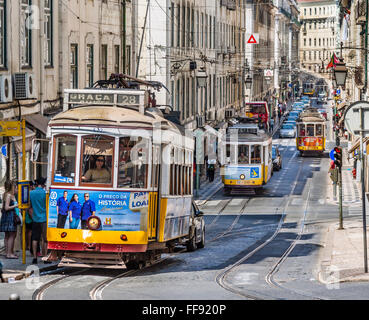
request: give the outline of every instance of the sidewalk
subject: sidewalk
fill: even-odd
[[[32,264],[33,257],[28,250],[26,253],[26,264],[22,264],[22,251],[16,252],[19,257],[18,259],[6,259],[5,254],[4,241],[3,237],[3,233],[0,233],[0,260],[3,265],[3,277],[6,282],[11,283],[29,277],[34,271],[34,266],[37,266]],[[54,262],[50,264],[44,264],[41,257],[39,257],[37,267],[39,268],[39,272],[43,272],[55,269],[57,266],[58,262]],[[1,281],[0,284],[1,287]]]
[[[338,224],[332,224],[327,230],[325,244],[324,248],[321,252],[317,274],[319,281],[327,285],[343,282],[362,281],[369,281],[369,273],[364,272],[363,228],[361,219],[357,219],[356,221],[344,221],[344,230],[338,230]]]
[[[200,188],[197,192],[195,188],[194,190],[194,199],[197,204],[201,206],[202,205],[223,187],[222,178],[220,174],[220,168],[217,168],[215,172],[214,182],[210,182],[207,180],[203,181],[202,180],[200,184]]]

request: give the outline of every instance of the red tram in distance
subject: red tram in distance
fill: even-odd
[[[246,118],[253,119],[257,120],[260,119],[266,130],[269,130],[269,117],[268,106],[266,102],[264,101],[259,101],[255,102],[247,102],[245,105],[245,114]]]

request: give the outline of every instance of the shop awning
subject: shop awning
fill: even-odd
[[[356,139],[353,145],[348,151],[348,153],[354,153],[356,149],[360,148],[360,138],[359,138],[357,139]],[[367,137],[363,139],[363,143],[364,145],[369,141],[369,137]]]
[[[42,133],[46,135],[48,123],[49,123],[49,119],[47,117],[43,116],[40,114],[31,114],[33,115],[28,115],[25,117],[26,121],[34,127],[41,131]]]
[[[26,148],[26,152],[27,152],[31,151],[32,147],[32,141],[35,136],[35,134],[33,131],[26,127],[26,144],[25,142]],[[22,136],[18,136],[20,137],[11,137],[11,140],[14,144],[16,153],[21,153],[22,151]]]

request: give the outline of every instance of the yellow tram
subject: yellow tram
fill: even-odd
[[[135,88],[65,90],[64,112],[56,116],[50,121],[48,131],[52,151],[49,157],[48,202],[47,212],[48,216],[47,229],[48,248],[59,254],[61,266],[106,268],[126,268],[129,264],[136,265],[157,259],[161,253],[171,251],[178,244],[187,245],[188,251],[203,247],[205,243],[205,227],[203,217],[192,200],[193,190],[193,164],[194,138],[185,136],[183,128],[165,118],[165,112],[153,107],[148,91],[138,89],[137,84],[143,84],[135,80]],[[68,215],[62,219],[62,197],[67,193]]]
[[[263,130],[261,130],[257,124],[245,123],[240,123],[228,129],[225,146],[226,150],[224,153],[225,158],[222,175],[224,187],[224,193],[227,195],[234,193],[240,193],[252,189],[256,191],[268,183],[273,173],[272,154],[272,137]]]
[[[296,122],[297,124],[297,135],[296,142],[297,150],[300,151],[300,156],[307,152],[317,152],[321,154],[325,151],[326,139],[326,123],[325,119],[317,110],[313,108],[309,108],[300,114],[300,115]]]

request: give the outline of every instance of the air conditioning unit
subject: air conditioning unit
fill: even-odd
[[[3,103],[12,102],[13,100],[12,80],[11,76],[9,75],[1,75],[0,78],[0,102]]]
[[[33,75],[31,73],[25,72],[27,73],[16,73],[13,75],[14,97],[15,99],[19,100],[30,99],[35,98],[35,83]]]

